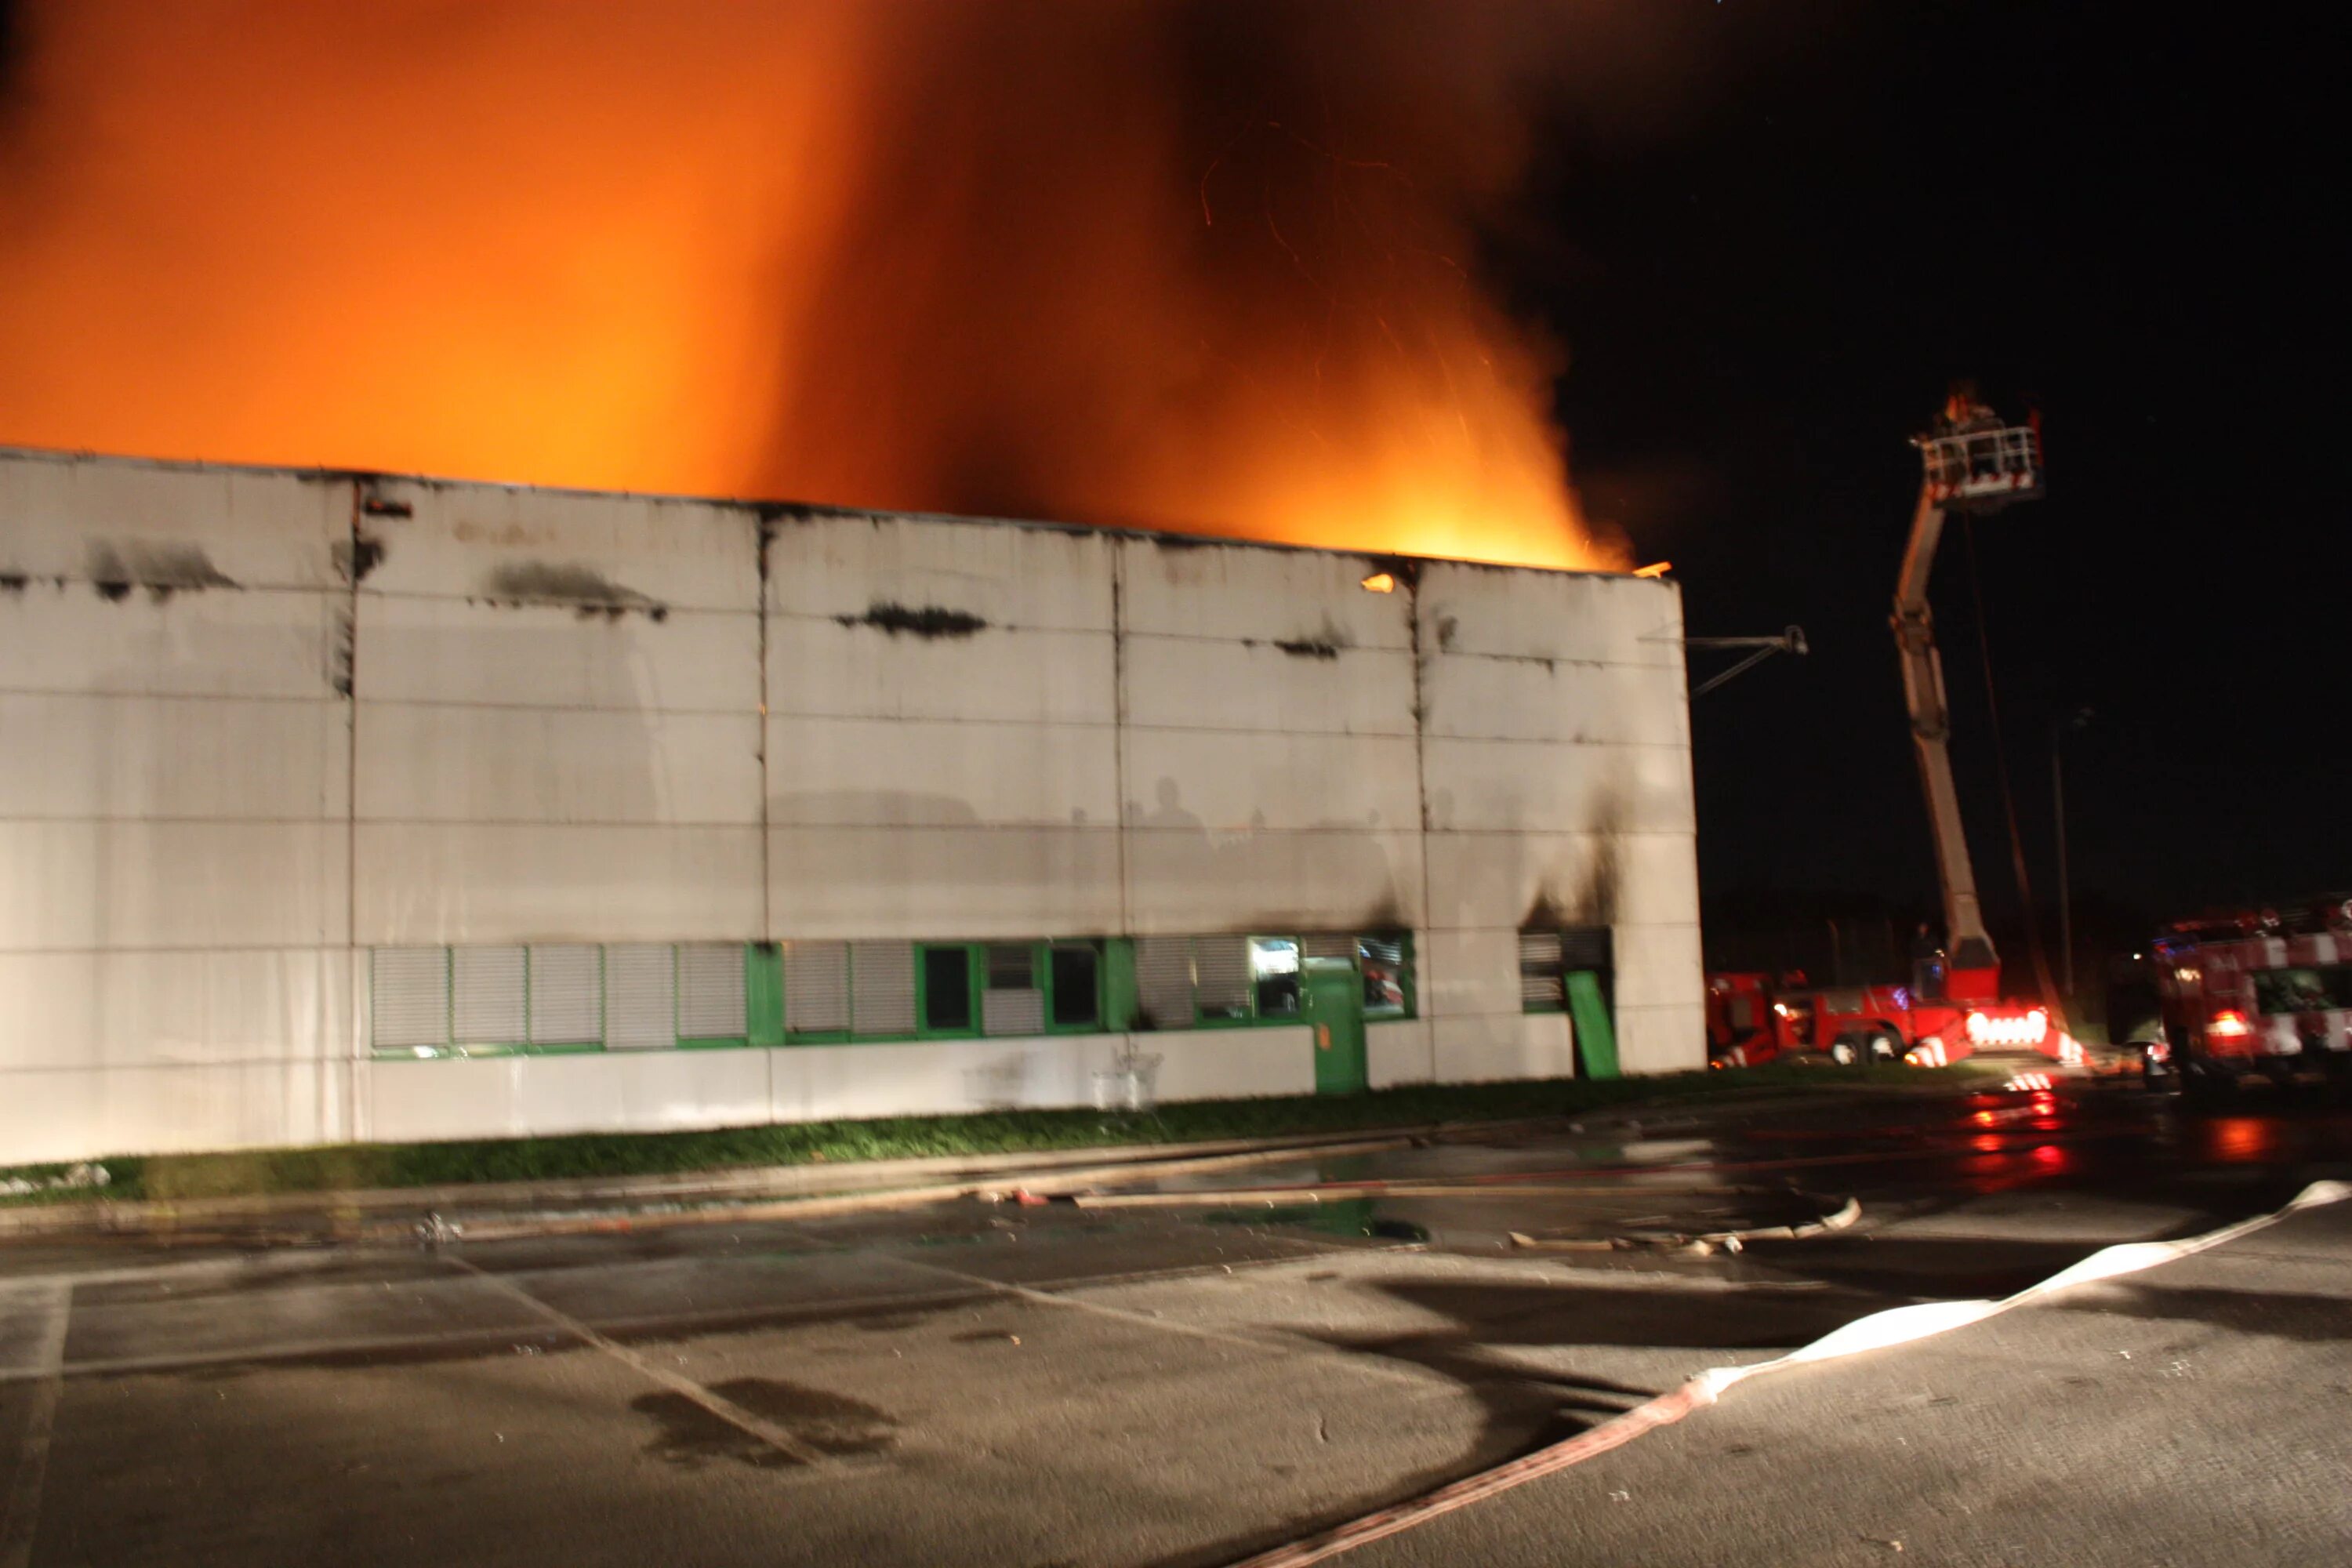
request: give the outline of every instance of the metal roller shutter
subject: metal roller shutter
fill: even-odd
[[[1037,984],[1035,949],[1026,944],[996,944],[987,948],[987,983],[982,994],[982,1033],[990,1036],[1041,1034],[1045,1026],[1044,991]]]
[[[1560,967],[1566,972],[1605,971],[1612,967],[1612,933],[1611,928],[1603,926],[1562,931],[1558,937]]]
[[[622,944],[604,948],[605,1044],[609,1049],[666,1048],[676,1044],[676,952],[669,944]]]
[[[852,943],[852,1027],[857,1035],[903,1035],[916,1032],[914,945],[907,942],[872,942]]]
[[[1199,1013],[1203,1017],[1238,1017],[1250,1016],[1250,977],[1247,938],[1236,936],[1204,936],[1193,938],[1193,956]]]
[[[783,963],[785,1023],[789,1033],[846,1032],[850,1024],[849,950],[845,942],[794,942],[785,944]]]
[[[679,945],[677,966],[677,1031],[681,1038],[702,1039],[743,1038],[747,1033],[745,951],[741,944],[698,943]]]
[[[539,1045],[593,1044],[603,1040],[601,949],[589,943],[533,946],[530,951],[529,988],[530,1041]]]
[[[1134,945],[1139,1006],[1153,1027],[1166,1029],[1190,1028],[1193,1023],[1192,972],[1189,938],[1180,937],[1142,937]]]
[[[1561,942],[1557,931],[1522,931],[1519,938],[1521,986],[1523,1007],[1557,1007],[1565,1005],[1565,994],[1560,964]]]
[[[1352,933],[1311,933],[1300,937],[1302,957],[1311,959],[1339,959],[1354,962],[1358,957],[1358,938]]]
[[[519,945],[456,947],[451,952],[452,1025],[454,1042],[460,1045],[520,1045],[528,1038],[525,949]]]
[[[446,948],[379,948],[371,953],[372,1044],[375,1049],[410,1049],[445,1047],[449,1042],[449,952]]]

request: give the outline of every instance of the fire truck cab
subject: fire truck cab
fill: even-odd
[[[1762,973],[1727,973],[1709,975],[1706,1013],[1710,1065],[1721,1068],[1759,1066],[1787,1055],[1815,1054],[1839,1065],[1900,1061],[1917,1066],[1948,1066],[1972,1054],[1995,1021],[1993,1014],[1957,1000],[1930,998],[1904,984],[1811,987],[1801,973],[1775,978]],[[2021,1018],[2018,1028],[2032,1028],[2035,1045],[2050,1027],[2044,1013],[2029,1026]],[[2006,1011],[1998,1009],[2001,1026],[2008,1027]]]
[[[2175,924],[2157,938],[2151,955],[2163,1016],[2162,1038],[2147,1046],[2142,1061],[2151,1085],[2177,1084],[2194,1103],[2225,1099],[2251,1081],[2284,1085],[2316,1080],[2341,1091],[2352,1085],[2352,899],[2333,899],[2285,911],[2266,910]]]

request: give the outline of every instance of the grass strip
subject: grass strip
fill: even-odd
[[[988,1111],[970,1114],[780,1124],[664,1133],[604,1133],[405,1144],[353,1144],[213,1153],[125,1156],[84,1163],[106,1168],[104,1187],[58,1185],[75,1166],[65,1163],[0,1168],[0,1186],[19,1178],[37,1190],[0,1196],[0,1205],[105,1200],[174,1199],[715,1172],[743,1168],[1277,1137],[1577,1113],[1633,1104],[1721,1099],[1765,1088],[1925,1088],[1972,1080],[1971,1069],[1774,1065],[1756,1068],[1603,1080],[1547,1080],[1402,1087],[1351,1097],[1293,1097],[1181,1102],[1139,1116],[1082,1109]]]

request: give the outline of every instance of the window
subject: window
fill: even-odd
[[[1565,1010],[1564,977],[1560,970],[1559,936],[1557,932],[1522,931],[1519,938],[1522,1005],[1525,1012],[1557,1012]]]
[[[1095,945],[1056,944],[1049,948],[1049,986],[1051,996],[1051,1025],[1056,1029],[1098,1027],[1101,1017],[1100,976],[1100,952]]]
[[[1523,931],[1520,934],[1521,987],[1524,1012],[1558,1012],[1567,1010],[1566,979],[1572,973],[1588,973],[1596,976],[1603,998],[1613,995],[1613,942],[1611,927],[1595,927],[1549,931]]]
[[[536,945],[529,949],[528,990],[529,1043],[534,1047],[599,1046],[604,1038],[602,948],[588,944]]]
[[[1251,977],[1247,938],[1235,937],[1195,937],[1192,942],[1195,1012],[1200,1019],[1245,1019],[1251,1016]]]
[[[526,950],[520,946],[472,946],[451,949],[452,1040],[460,1046],[520,1046],[527,1041],[527,1011]]]
[[[1190,939],[1181,935],[1140,938],[1135,944],[1135,955],[1139,1027],[1149,1029],[1186,1029],[1194,1025],[1192,963]]]
[[[865,942],[850,944],[851,1025],[856,1036],[912,1036],[916,1031],[915,945],[905,942]]]
[[[922,950],[923,1029],[934,1032],[970,1032],[973,1024],[971,992],[971,951],[968,945],[927,946]]]
[[[1139,1029],[1169,1029],[1232,1023],[1289,1023],[1303,1017],[1305,1000],[1302,987],[1307,960],[1338,960],[1358,969],[1368,1016],[1409,1016],[1412,1007],[1411,942],[1404,933],[1326,933],[1302,935],[1146,937],[1134,943]]]
[[[667,944],[634,943],[608,946],[604,951],[604,1046],[609,1049],[665,1049],[676,1044],[676,950]]]
[[[375,949],[371,955],[371,980],[373,1045],[378,1051],[409,1051],[429,1057],[446,1047],[449,1037],[449,949],[436,948]]]
[[[1256,1016],[1262,1018],[1296,1016],[1300,1011],[1300,945],[1295,938],[1249,938],[1249,959]]]
[[[850,950],[845,942],[793,942],[783,945],[783,994],[785,1027],[788,1034],[845,1033],[850,1028],[851,992],[849,973]]]
[[[2256,1011],[2265,1016],[2326,1011],[2352,1007],[2352,966],[2332,966],[2321,968],[2296,968],[2257,971],[2252,973]]]
[[[982,1033],[988,1036],[1034,1035],[1044,1031],[1046,997],[1038,977],[1038,952],[1035,945],[998,943],[984,947],[986,986],[982,998]]]
[[[741,943],[550,943],[377,949],[370,952],[371,1047],[378,1054],[433,1057],[607,1049],[667,1049],[688,1042],[707,1046],[746,1043],[749,1008],[746,948]]]
[[[1410,975],[1409,937],[1401,933],[1390,935],[1365,935],[1356,939],[1356,954],[1363,988],[1363,1008],[1369,1016],[1400,1016],[1409,1015],[1412,1001],[1407,988]]]
[[[680,1040],[740,1041],[748,1034],[745,948],[741,944],[697,943],[678,947],[677,1036]]]

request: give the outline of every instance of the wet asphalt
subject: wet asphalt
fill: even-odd
[[[0,1568],[58,1563],[1223,1563],[1571,1436],[1712,1367],[1766,1361],[1868,1313],[1918,1301],[2008,1295],[2111,1243],[2189,1236],[2276,1206],[2313,1179],[2352,1176],[2352,1117],[2314,1103],[2252,1100],[2229,1116],[2193,1117],[2125,1085],[2080,1083],[2056,1096],[1819,1094],[1596,1119],[1570,1127],[1236,1171],[1101,1194],[1104,1206],[960,1204],[828,1219],[395,1248],[239,1249],[50,1242],[0,1247]],[[2351,1561],[2352,1206],[2338,1205],[2224,1247],[1920,1343],[1753,1379],[1679,1426],[1343,1559],[1370,1563],[2310,1563]],[[1862,1209],[1852,1229],[1696,1253],[1675,1237],[1818,1220],[1852,1196]]]

